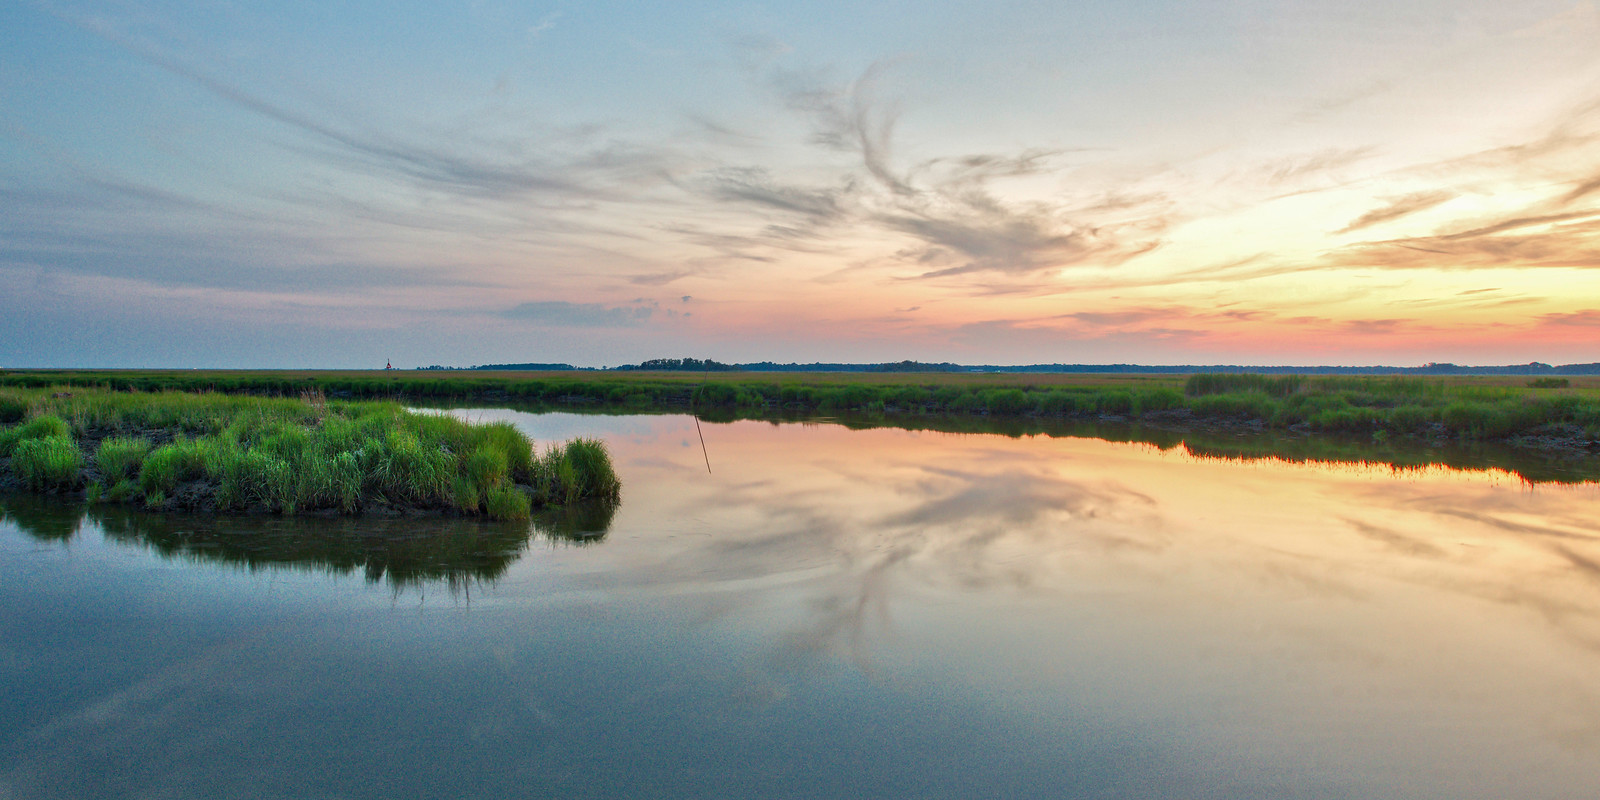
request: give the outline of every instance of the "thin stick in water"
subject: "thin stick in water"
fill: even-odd
[[[709,458],[698,418],[698,415],[694,416],[698,436],[702,445],[702,449],[708,471],[708,474],[711,474],[711,467],[709,463]]]

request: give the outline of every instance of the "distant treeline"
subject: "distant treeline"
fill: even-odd
[[[984,371],[984,368],[965,366],[948,362],[930,363],[907,360],[898,362],[859,364],[833,363],[820,363],[800,364],[794,363],[780,364],[768,361],[736,365],[738,370],[754,372],[865,372],[872,373],[965,372]]]
[[[709,359],[683,358],[661,358],[610,368],[619,371],[751,372],[923,373],[982,373],[1151,374],[1187,375],[1196,373],[1306,375],[1481,375],[1489,376],[1600,375],[1600,363],[1554,365],[1537,362],[1516,365],[1470,366],[1447,363],[1431,363],[1417,367],[1385,366],[1329,366],[1173,365],[1112,364],[965,365],[948,362],[930,363],[909,360],[877,363],[843,363],[839,362],[781,363],[767,361],[729,364]],[[568,371],[591,370],[564,363],[529,363],[488,364],[469,367],[475,370],[524,371]],[[448,369],[433,365],[426,369]]]
[[[829,362],[795,363],[759,362],[749,363],[723,363],[711,358],[651,358],[648,362],[628,363],[610,369],[627,373],[638,371],[663,371],[667,373],[978,373],[1003,370],[992,366],[964,366],[953,363],[894,362],[886,363],[847,363]],[[593,369],[566,363],[485,363],[485,365],[470,366],[470,370],[538,371],[545,373],[559,373],[563,371]],[[1031,368],[1004,368],[1011,371],[1029,371]],[[428,370],[446,370],[441,366],[429,366]],[[1068,371],[1064,370],[1045,370],[1034,371]]]
[[[983,368],[969,367],[951,363],[926,363],[907,360],[899,362],[854,364],[850,363],[816,362],[806,364],[794,363],[777,363],[769,361],[748,363],[728,364],[708,359],[682,358],[678,359],[651,359],[636,365],[624,365],[613,368],[619,371],[679,371],[702,372],[849,372],[878,373],[913,372],[963,372],[984,371]]]
[[[1558,365],[1534,362],[1528,364],[1493,366],[1467,366],[1450,363],[1431,363],[1418,367],[1379,366],[1263,366],[1241,365],[1148,365],[1126,364],[1043,364],[1020,366],[980,366],[960,367],[959,371],[1010,373],[1156,374],[1201,374],[1350,375],[1482,375],[1487,376],[1600,375],[1600,363],[1589,363]]]
[[[620,371],[678,371],[701,372],[723,372],[740,371],[743,367],[723,363],[708,359],[681,358],[657,359],[648,360],[636,365],[623,365],[613,368]]]
[[[572,371],[580,369],[573,365],[564,363],[531,363],[491,364],[479,365],[468,368],[475,370],[515,371]],[[439,367],[430,367],[427,369],[443,369]]]

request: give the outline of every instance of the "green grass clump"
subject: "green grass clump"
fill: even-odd
[[[25,487],[33,491],[57,491],[75,489],[80,481],[81,455],[77,447],[70,437],[62,435],[28,439],[18,444],[12,455],[12,469]]]
[[[535,488],[540,496],[550,502],[564,503],[590,499],[614,501],[620,499],[620,482],[616,476],[604,443],[594,439],[578,438],[558,447],[548,449],[539,465]]]
[[[316,462],[316,466],[305,473],[310,482],[303,480],[301,498],[304,505],[317,508],[334,507],[344,513],[355,513],[360,507],[363,476],[358,457],[354,452],[343,452],[326,459]]]
[[[0,432],[0,457],[12,455],[21,443],[31,440],[52,437],[71,437],[71,428],[64,419],[54,415],[43,415],[35,418],[18,427]]]
[[[138,476],[144,461],[153,446],[146,438],[128,438],[114,437],[102,440],[95,456],[95,463],[101,474],[102,481],[113,484],[127,478]]]
[[[220,464],[220,474],[214,497],[215,504],[224,509],[239,509],[259,505],[269,510],[292,514],[300,507],[297,477],[287,462],[266,450],[237,450],[224,455]]]
[[[493,519],[519,521],[531,519],[531,500],[528,495],[512,487],[499,487],[488,491],[485,501],[486,514]]]
[[[1277,406],[1273,399],[1263,392],[1249,392],[1234,394],[1208,394],[1197,397],[1190,401],[1189,407],[1197,416],[1208,417],[1269,420],[1273,418],[1277,410]]]
[[[404,430],[394,430],[373,449],[371,472],[376,489],[393,502],[412,503],[427,506],[438,505],[447,499],[454,476],[457,472],[455,460],[449,452],[425,449],[415,434]]]
[[[119,481],[111,485],[101,496],[104,501],[112,503],[123,503],[128,502],[139,496],[138,483],[132,478]]]
[[[29,407],[26,401],[20,397],[8,394],[0,394],[0,424],[8,425],[18,423],[27,418]]]
[[[1185,402],[1183,394],[1175,389],[1163,387],[1136,392],[1137,403],[1142,411],[1159,411],[1180,408],[1184,406]]]
[[[452,484],[452,501],[456,509],[467,514],[477,514],[481,509],[483,494],[478,485],[470,478],[463,475],[455,478]]]
[[[1121,415],[1139,412],[1133,393],[1126,390],[1114,390],[1096,393],[1096,407],[1099,413]]]
[[[492,444],[484,443],[475,448],[462,462],[462,471],[481,491],[497,487],[504,483],[510,474],[509,460],[505,452]]]
[[[3,390],[0,397],[39,414],[21,424],[0,427],[0,441],[11,468],[28,488],[53,490],[82,484],[86,460],[94,464],[88,493],[94,502],[143,504],[151,508],[212,506],[224,510],[267,510],[284,514],[317,509],[355,513],[373,504],[458,511],[517,519],[529,516],[513,496],[528,496],[525,484],[548,483],[545,501],[617,496],[616,478],[602,445],[593,441],[555,448],[548,462],[535,456],[532,442],[511,423],[474,424],[450,415],[409,412],[395,404],[245,397],[125,392],[89,389],[61,392],[44,388]],[[100,439],[96,448],[85,454],[72,441],[73,430]]]
[[[1187,377],[1184,386],[1184,394],[1193,397],[1210,395],[1255,392],[1278,398],[1285,397],[1299,391],[1306,378],[1298,375],[1270,376],[1251,373],[1199,373]]]
[[[981,396],[989,413],[1008,415],[1015,415],[1034,411],[1038,406],[1038,401],[1020,389],[989,389],[982,392]]]
[[[1569,388],[1571,384],[1569,379],[1565,378],[1539,378],[1529,381],[1527,385],[1531,388],[1547,389],[1554,388]]]
[[[229,447],[215,447],[208,451],[206,470],[209,478],[215,482],[213,501],[220,510],[236,510],[245,507],[250,501],[252,484],[244,464],[244,451],[237,446]]]
[[[140,489],[148,496],[159,494],[164,497],[173,493],[180,483],[205,476],[204,450],[191,441],[177,441],[154,450],[145,457],[138,476]]]
[[[520,483],[530,483],[535,459],[532,442],[510,422],[498,422],[484,425],[479,428],[479,446],[493,446],[505,455],[510,479]]]

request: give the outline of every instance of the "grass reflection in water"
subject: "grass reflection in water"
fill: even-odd
[[[372,583],[386,581],[397,589],[441,582],[453,588],[499,579],[536,539],[584,547],[604,540],[619,504],[602,501],[579,502],[535,513],[532,523],[448,518],[358,518],[238,516],[199,514],[158,514],[100,505],[88,506],[26,496],[0,497],[0,519],[41,542],[68,543],[89,522],[98,527],[109,541],[145,547],[165,558],[237,566],[250,571],[283,569],[343,575],[361,573]]]

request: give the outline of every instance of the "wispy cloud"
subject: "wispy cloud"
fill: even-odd
[[[1515,217],[1436,236],[1401,238],[1360,243],[1332,255],[1327,263],[1332,266],[1370,266],[1388,268],[1420,268],[1467,269],[1512,266],[1520,268],[1600,268],[1600,212],[1586,211],[1560,214]]]
[[[1600,189],[1600,174],[1596,174],[1580,183],[1559,201],[1564,205],[1570,204],[1586,197]]]
[[[1561,312],[1542,314],[1538,319],[1541,324],[1548,326],[1572,328],[1600,329],[1600,309],[1585,309],[1580,311],[1570,312]]]
[[[556,327],[602,328],[637,327],[650,321],[660,310],[656,303],[643,301],[628,305],[612,306],[595,303],[574,303],[562,301],[541,301],[524,303],[498,313],[503,318]]]
[[[1458,195],[1454,192],[1442,190],[1435,190],[1416,193],[1393,199],[1387,204],[1365,213],[1335,233],[1345,234],[1390,221],[1440,205],[1453,199]]]
[[[846,213],[845,202],[856,189],[849,181],[839,187],[819,188],[784,185],[775,180],[766,169],[757,167],[729,167],[706,172],[700,176],[701,191],[715,199],[731,203],[752,205],[794,215],[802,219],[807,226],[818,227],[840,220]]]
[[[478,142],[455,135],[448,137],[421,136],[391,129],[379,130],[336,115],[309,113],[270,99],[186,62],[155,44],[124,32],[105,18],[80,15],[49,4],[50,13],[175,76],[197,84],[219,98],[310,137],[306,143],[289,148],[324,161],[328,166],[406,183],[423,189],[471,198],[588,201],[626,198],[641,178],[651,183],[659,183],[684,163],[682,157],[660,147],[620,143],[593,126],[576,132],[556,129],[528,131],[520,141]],[[543,147],[528,148],[529,140],[544,136]],[[554,24],[554,14],[536,26],[543,30]],[[575,150],[567,140],[583,141]],[[538,158],[525,155],[530,149],[541,154]]]
[[[892,65],[878,62],[849,83],[830,82],[819,70],[769,70],[766,79],[786,108],[801,115],[813,146],[857,156],[856,166],[836,172],[831,183],[810,186],[784,181],[760,167],[732,167],[702,174],[690,192],[757,213],[782,213],[788,220],[736,235],[720,234],[713,245],[742,259],[763,248],[817,250],[826,246],[803,242],[842,234],[906,242],[883,257],[885,267],[916,269],[909,279],[950,279],[965,276],[1023,277],[1074,264],[1114,265],[1160,247],[1160,234],[1169,225],[1170,201],[1161,194],[1120,193],[1087,199],[1075,193],[1057,200],[1016,201],[995,190],[1001,180],[1056,178],[1067,168],[1058,162],[1064,151],[1031,148],[1012,153],[979,153],[937,156],[902,165],[896,157],[894,133],[899,114],[896,103],[885,100],[882,84]],[[702,244],[712,244],[701,230],[694,232]]]
[[[880,61],[871,66],[847,86],[838,87],[819,82],[815,74],[781,71],[774,73],[772,80],[789,108],[806,114],[813,126],[811,142],[830,149],[859,154],[866,172],[894,194],[910,194],[912,190],[894,170],[892,163],[893,132],[899,115],[898,109],[879,100],[876,93],[878,80],[889,65]]]
[[[557,22],[563,15],[559,10],[548,14],[543,17],[537,22],[527,27],[526,34],[531,40],[539,37],[546,32],[554,28]]]
[[[1327,148],[1310,153],[1293,155],[1275,159],[1261,166],[1259,170],[1271,184],[1298,184],[1309,178],[1320,177],[1343,170],[1373,155],[1376,148],[1366,145],[1361,146]]]

